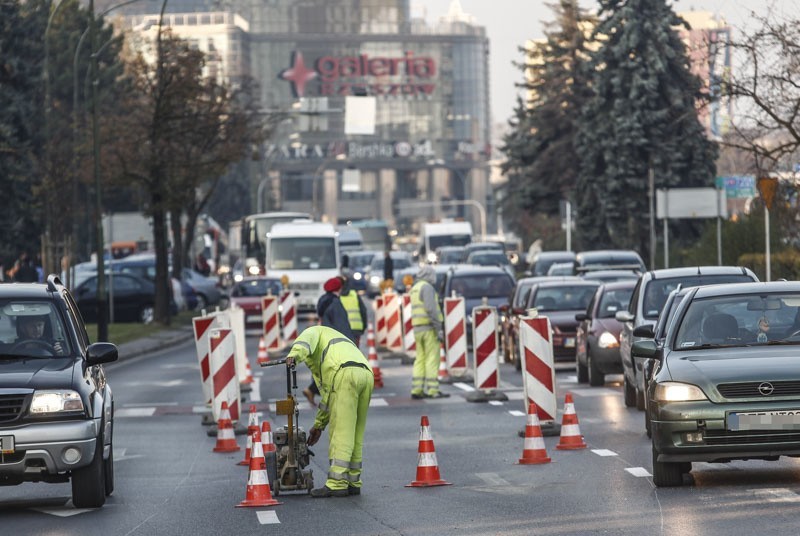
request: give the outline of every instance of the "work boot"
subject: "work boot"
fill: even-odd
[[[452,396],[448,393],[445,393],[440,391],[436,391],[438,392],[430,393],[426,397],[435,399],[440,398],[446,398]]]
[[[310,493],[311,496],[315,498],[342,497],[347,497],[349,493],[348,489],[336,490],[331,489],[326,486],[315,489],[313,489]]]
[[[412,393],[411,396],[412,399],[422,399],[426,398],[426,395],[422,393]]]
[[[347,492],[348,490],[348,495],[360,495],[361,493],[361,487],[349,486]]]
[[[312,407],[316,407],[317,404],[315,402],[314,397],[315,399],[314,393],[308,388],[304,388],[303,393]]]

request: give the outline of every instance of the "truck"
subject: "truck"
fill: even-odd
[[[448,220],[446,221],[427,223],[423,222],[419,242],[419,252],[418,257],[421,262],[436,263],[438,260],[435,252],[437,248],[444,246],[464,246],[472,241],[473,233],[472,227],[469,222],[461,221]]]
[[[266,236],[266,275],[281,278],[288,278],[287,289],[295,294],[298,312],[314,312],[319,298],[324,294],[323,285],[327,280],[340,274],[340,253],[337,232],[332,224],[307,220],[296,220],[290,223],[275,223]]]

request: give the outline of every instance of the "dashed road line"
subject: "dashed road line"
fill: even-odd
[[[64,505],[59,507],[39,508],[32,508],[30,509],[42,513],[59,517],[71,517],[77,515],[97,510],[92,508],[87,508],[79,509],[74,507],[71,500],[68,500]]]
[[[524,417],[526,414],[524,412],[517,410],[510,410],[509,413],[510,414],[513,416],[518,417]]]
[[[650,477],[652,476],[645,468],[641,467],[634,467],[630,468],[625,468],[625,471],[636,477]]]
[[[135,407],[133,408],[122,408],[115,410],[114,415],[116,417],[147,417],[152,416],[155,414],[157,407]]]
[[[505,404],[501,401],[495,400],[492,400],[488,401],[489,404],[495,406],[502,406]]]
[[[384,407],[389,405],[387,401],[383,398],[372,398],[369,403],[369,407]]]
[[[467,392],[471,392],[475,391],[475,388],[469,385],[462,382],[457,382],[452,385],[462,390]]]
[[[604,449],[594,449],[591,451],[601,457],[618,456],[618,454],[610,450]]]
[[[257,511],[257,517],[260,524],[280,524],[280,522],[275,511],[270,510],[268,511]]]

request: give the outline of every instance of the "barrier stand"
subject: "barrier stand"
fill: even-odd
[[[401,316],[403,328],[403,340],[404,354],[401,359],[401,364],[409,365],[414,363],[416,356],[416,345],[412,322],[412,312],[410,294],[401,294]]]
[[[555,391],[555,374],[551,326],[548,318],[544,316],[539,316],[535,309],[529,309],[529,315],[520,317],[519,332],[519,348],[522,367],[525,411],[531,402],[536,404],[541,425],[543,436],[553,436],[560,435],[560,425],[556,421],[557,409]],[[524,429],[518,435],[524,438]]]
[[[468,402],[508,401],[507,395],[499,390],[498,349],[498,338],[497,334],[498,318],[496,308],[484,305],[474,307],[472,313],[474,364],[474,379],[475,391],[468,393],[465,397]]]
[[[472,378],[468,372],[466,314],[465,301],[463,297],[457,297],[454,292],[453,296],[444,300],[444,326],[446,359],[450,383],[457,382],[471,382]]]
[[[195,342],[196,353],[200,369],[202,390],[204,401],[209,409],[201,414],[202,419],[201,424],[209,426],[216,426],[217,422],[212,413],[211,408],[211,402],[213,395],[213,390],[211,382],[209,359],[209,345],[208,338],[211,328],[219,327],[219,319],[215,316],[201,316],[192,319]]]

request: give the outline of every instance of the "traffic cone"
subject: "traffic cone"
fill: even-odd
[[[518,460],[517,464],[542,464],[551,462],[551,458],[547,457],[545,446],[541,429],[537,410],[535,404],[531,402],[529,406],[525,431],[524,447],[522,457]]]
[[[372,330],[371,323],[368,329],[367,341],[368,351],[368,359],[373,371],[374,379],[374,388],[380,388],[384,387],[382,379],[382,375],[379,364],[374,342],[374,334]]]
[[[443,342],[440,346],[440,363],[438,373],[438,381],[441,382],[449,380],[449,376],[447,368],[446,356]]]
[[[217,437],[216,445],[213,449],[214,452],[233,452],[241,450],[236,441],[233,427],[227,402],[223,401],[218,422]]]
[[[264,336],[262,335],[259,340],[257,358],[257,364],[261,366],[264,364],[269,362]]]
[[[263,420],[261,428],[262,449],[264,453],[277,451],[276,447],[273,441],[273,437],[270,424],[267,420]]]
[[[583,449],[587,447],[579,428],[578,418],[575,410],[571,393],[567,393],[565,399],[565,404],[561,430],[560,441],[556,448],[560,450],[568,450]]]
[[[255,404],[250,404],[247,432],[247,441],[245,453],[245,458],[236,465],[249,465],[251,457],[252,443],[252,433],[259,430],[258,419],[258,415]]]
[[[266,466],[266,462],[262,448],[261,437],[260,432],[256,429],[251,438],[253,447],[250,462],[248,480],[245,499],[235,507],[258,507],[282,504],[272,498]]]
[[[429,487],[447,485],[451,484],[441,479],[433,441],[429,429],[429,422],[427,416],[421,416],[421,426],[418,450],[418,463],[416,475],[416,480],[404,487]]]
[[[246,362],[245,368],[246,378],[240,383],[249,385],[255,382],[252,372],[252,369],[249,360],[245,353],[245,364]]]

